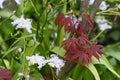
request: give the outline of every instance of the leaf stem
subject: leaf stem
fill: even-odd
[[[104,30],[100,32],[99,32],[96,37],[95,36],[92,40],[91,38],[91,41],[95,41],[104,31]]]

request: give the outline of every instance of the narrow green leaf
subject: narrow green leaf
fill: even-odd
[[[42,14],[41,18],[40,19],[42,25],[44,26],[46,24],[47,16],[47,10],[45,9]]]
[[[13,51],[18,49],[20,47],[14,47],[10,49],[6,52],[4,52],[2,57],[4,58],[5,56],[9,54]]]
[[[21,40],[25,38],[32,37],[36,35],[34,34],[29,34],[31,35],[27,35],[19,38],[9,47],[11,48],[12,47]]]
[[[109,70],[119,78],[120,78],[120,75],[114,70],[112,66],[109,62],[104,55],[100,56],[99,62],[96,58],[93,57],[92,59],[92,63],[97,64],[101,64],[105,65],[108,70]]]
[[[77,64],[74,69],[72,74],[72,78],[75,80],[82,80],[86,71],[86,67],[85,67],[81,65],[81,66],[78,64]]]
[[[31,56],[34,52],[36,48],[39,44],[37,41],[36,43],[32,40],[30,40],[29,43],[28,43],[24,54],[28,55],[26,56]]]
[[[85,65],[92,73],[94,76],[96,80],[100,80],[100,77],[95,67],[92,63],[87,64],[89,65]]]
[[[57,34],[57,38],[55,42],[55,45],[59,46],[59,44],[60,46],[63,40],[64,36],[65,33],[64,32],[64,27],[60,28],[59,26]]]

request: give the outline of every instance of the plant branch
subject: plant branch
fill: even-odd
[[[80,15],[79,16],[81,16],[81,14],[85,12],[89,5],[89,0],[81,0],[80,5]],[[82,20],[83,28],[87,30],[88,30],[87,21],[83,18]]]
[[[98,9],[100,4],[102,1],[103,0],[95,0],[94,5],[93,3],[92,8],[90,13],[90,17],[93,19]]]

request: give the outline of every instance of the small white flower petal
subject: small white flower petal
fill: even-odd
[[[19,78],[20,77],[23,77],[25,75],[22,73],[18,73]]]
[[[26,56],[27,61],[28,59],[29,61],[29,66],[36,64],[38,64],[38,68],[40,69],[44,66],[46,62],[44,57],[42,56],[40,56],[38,54],[31,56],[32,57]]]
[[[15,2],[19,5],[20,4],[20,0],[15,0]]]
[[[104,11],[111,5],[107,4],[105,3],[107,2],[102,1],[99,7],[100,10]]]
[[[51,58],[48,60],[45,61],[52,67],[56,68],[58,72],[59,70],[60,72],[60,70],[64,65],[65,64],[63,60],[58,58],[58,56],[53,54],[52,56],[51,54]]]
[[[103,16],[98,16],[96,19],[96,23],[100,24],[109,22],[104,18],[106,17]]]
[[[116,4],[116,6],[119,10],[120,8],[120,4]]]
[[[17,52],[18,50],[18,52],[22,52],[22,48],[18,48]]]
[[[3,8],[3,4],[5,0],[0,0],[0,8]]]
[[[89,0],[89,5],[92,5],[93,4],[95,0]]]
[[[113,27],[107,23],[109,21],[106,20],[104,16],[98,16],[96,19],[96,23],[97,23],[101,31],[103,31],[107,29],[111,29]]]
[[[112,27],[106,23],[102,24],[99,24],[100,30],[103,31],[107,29],[111,29]]]

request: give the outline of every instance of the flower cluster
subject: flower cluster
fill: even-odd
[[[32,57],[27,56],[26,59],[29,60],[29,66],[36,64],[38,64],[38,69],[41,69],[46,63],[45,58],[42,56],[40,56],[38,54],[31,56]]]
[[[68,30],[69,32],[73,32],[75,33],[71,33],[73,36],[67,39],[62,42],[62,46],[65,47],[66,50],[65,59],[70,60],[71,64],[72,63],[76,60],[77,60],[79,64],[82,64],[83,62],[87,64],[91,61],[92,56],[97,57],[95,58],[99,59],[99,54],[103,54],[102,50],[99,49],[103,47],[104,46],[99,45],[98,46],[96,42],[92,42],[88,39],[88,35],[87,30],[86,31],[83,27],[82,21],[79,20],[78,22],[78,20],[76,21],[77,23],[73,25],[72,23],[73,23],[72,19],[68,18],[71,20],[69,21],[71,22],[67,21],[62,22],[63,18],[62,20],[63,16],[63,13],[59,15],[56,19],[56,23],[60,23],[58,24],[62,25],[67,23],[67,25],[63,26],[66,31]],[[93,22],[90,17],[89,15],[84,13],[85,14],[81,14],[81,16],[85,19],[86,19],[88,25],[92,30],[93,28]],[[69,23],[71,23],[72,27],[76,27],[77,25],[77,28],[74,28],[74,30],[72,29],[67,28]],[[62,18],[61,16],[62,14]],[[72,31],[70,31],[71,29]]]
[[[64,68],[64,64],[65,64],[63,60],[58,58],[59,57],[53,54],[52,56],[51,54],[51,58],[48,60],[45,61],[49,64],[47,65],[51,65],[49,66],[53,67],[57,69],[56,71],[57,75],[58,73],[61,69],[63,66]]]
[[[29,33],[32,33],[31,28],[32,27],[31,24],[31,20],[29,19],[24,19],[24,16],[22,14],[21,18],[19,18],[15,20],[12,22],[10,23],[14,26],[17,25],[16,28],[17,29],[21,28],[25,28]]]
[[[104,16],[98,16],[96,19],[96,23],[97,23],[101,31],[103,31],[107,29],[111,29],[112,28],[111,25],[109,25],[107,20],[106,20]]]
[[[27,55],[26,59],[29,60],[29,66],[36,64],[38,65],[38,69],[41,69],[44,65],[45,67],[45,65],[47,62],[49,66],[50,64],[50,67],[56,68],[58,72],[59,70],[60,72],[60,70],[64,65],[65,64],[63,60],[58,57],[58,56],[54,54],[55,55],[52,54],[50,59],[44,60],[46,59],[42,56],[40,56],[37,54],[30,57],[28,56]]]

